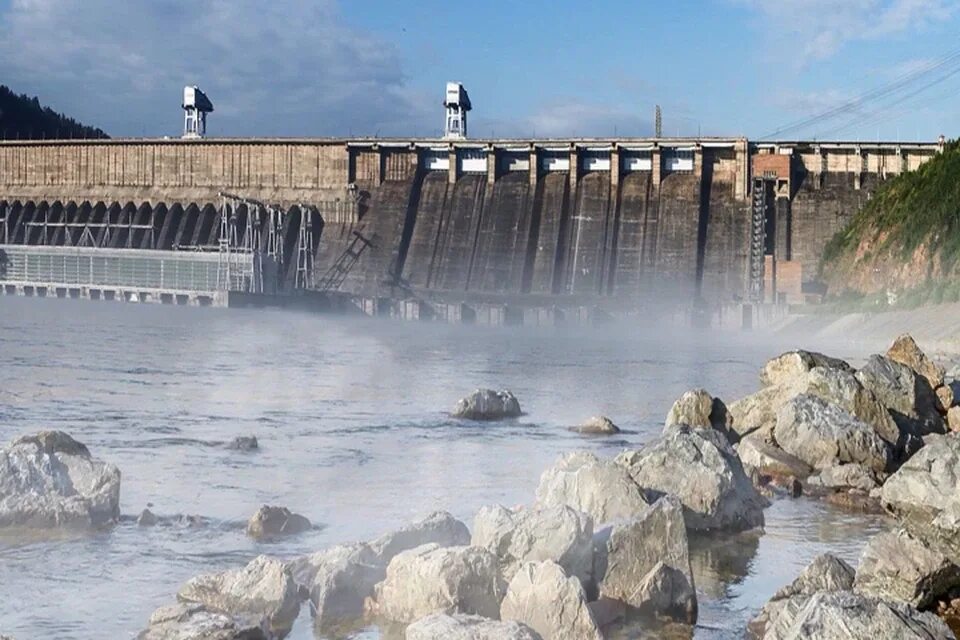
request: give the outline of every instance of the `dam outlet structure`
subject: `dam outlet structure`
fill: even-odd
[[[369,314],[465,322],[548,324],[672,310],[715,322],[753,310],[814,300],[825,293],[816,273],[824,247],[886,178],[915,169],[941,150],[941,143],[752,141],[742,137],[522,139],[450,139],[139,139],[0,142],[0,293],[214,305],[302,303]]]

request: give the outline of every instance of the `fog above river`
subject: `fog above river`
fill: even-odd
[[[157,515],[195,514],[207,519],[207,526],[140,528],[126,519],[110,532],[66,540],[0,539],[0,632],[23,638],[130,637],[143,627],[153,609],[173,601],[178,586],[197,573],[238,567],[259,553],[290,557],[342,542],[369,538],[435,509],[447,509],[470,525],[478,507],[496,502],[509,506],[531,503],[540,474],[562,453],[581,447],[609,456],[657,437],[670,404],[685,390],[700,386],[729,402],[757,389],[759,368],[766,359],[788,348],[817,348],[857,361],[867,354],[865,345],[808,343],[802,336],[739,332],[719,333],[634,321],[596,327],[541,329],[472,327],[266,311],[225,310],[0,297],[0,345],[5,363],[0,375],[0,440],[46,428],[64,429],[122,471],[121,511],[133,517],[149,504]],[[821,503],[784,500],[767,510],[766,533],[752,540],[706,541],[692,552],[701,608],[697,637],[739,637],[748,618],[815,555],[828,548],[854,561],[866,534],[880,525],[875,520],[839,512]],[[516,421],[488,425],[454,420],[447,415],[458,398],[480,386],[512,389],[526,414]],[[257,543],[244,536],[243,524],[262,503],[282,505],[308,517],[318,528],[279,543]],[[624,432],[608,438],[582,437],[566,430],[594,414],[608,415]],[[239,435],[257,435],[258,452],[230,451],[221,445]],[[312,638],[306,609],[291,638]]]

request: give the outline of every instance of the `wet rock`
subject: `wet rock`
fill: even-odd
[[[762,439],[750,436],[740,441],[736,448],[737,453],[745,469],[756,470],[759,474],[782,478],[792,478],[803,479],[810,475],[813,471],[812,467],[798,458],[784,451],[775,445],[765,442]]]
[[[644,515],[632,521],[620,522],[596,534],[594,576],[599,586],[599,598],[623,603],[628,609],[669,617],[692,624],[697,618],[697,602],[689,554],[688,542],[682,504],[674,496],[665,496],[657,501]]]
[[[409,623],[433,613],[460,613],[473,614],[495,619],[499,617],[499,606],[506,588],[499,573],[496,556],[486,549],[468,546],[440,548],[435,544],[428,544],[396,555],[388,566],[385,580],[376,585],[374,597],[366,602],[371,614],[393,622]]]
[[[21,437],[13,441],[4,449],[0,449],[0,527],[17,526],[35,528],[100,526],[116,522],[119,517],[120,472],[116,467],[91,457],[88,448],[62,431],[43,431],[34,435]]]
[[[260,555],[242,569],[197,576],[183,585],[177,595],[179,602],[203,605],[210,609],[234,615],[259,617],[266,620],[271,633],[282,636],[289,632],[300,610],[300,594],[288,567],[278,560]]]
[[[601,460],[591,453],[583,451],[575,451],[564,455],[551,467],[542,474],[536,494],[538,504],[542,507],[565,505],[592,516],[594,526],[620,519],[631,519],[645,512],[647,503],[640,488],[632,478],[626,469],[610,460]]]
[[[496,621],[479,616],[459,614],[452,615],[442,614],[432,614],[421,619],[407,627],[405,640],[546,640],[527,626],[515,621]]]
[[[250,451],[257,450],[259,447],[257,438],[254,436],[237,436],[232,441],[227,444],[227,448],[230,449],[244,451]]]
[[[398,553],[429,543],[434,543],[442,547],[469,545],[471,536],[467,526],[446,511],[436,511],[422,519],[383,535],[369,544],[385,568]]]
[[[880,600],[850,591],[823,591],[808,597],[800,597],[789,600],[776,617],[766,626],[763,634],[753,636],[769,640],[875,640],[881,638],[890,638],[924,640],[947,640],[955,638],[944,622],[931,613],[922,612],[904,603]]]
[[[886,406],[901,430],[920,436],[930,433],[938,433],[943,431],[943,423],[938,411],[936,397],[928,381],[908,366],[879,355],[871,355],[867,362],[856,374],[857,379],[876,396],[881,403]]]
[[[764,606],[759,614],[748,624],[748,636],[756,638],[780,638],[788,625],[787,621],[816,593],[823,592],[848,591],[853,588],[856,573],[847,563],[831,554],[822,554],[814,559],[791,584],[780,589]]]
[[[866,595],[885,599],[902,601],[918,608],[926,608],[955,587],[960,586],[960,568],[941,553],[932,549],[903,530],[878,534],[869,540],[861,555],[855,581],[855,590]]]
[[[539,633],[542,638],[554,640],[602,640],[603,636],[587,604],[587,597],[583,587],[577,577],[569,577],[559,565],[550,561],[536,563],[531,562],[522,564],[510,582],[500,609],[500,619],[519,621]]]
[[[573,427],[571,430],[581,434],[590,435],[611,435],[620,433],[620,429],[608,418],[604,416],[594,416],[589,418],[577,427]]]
[[[881,500],[885,508],[907,521],[909,526],[913,526],[922,531],[929,528],[935,518],[947,509],[960,507],[960,434],[951,433],[943,436],[936,435],[928,437],[926,445],[910,458],[886,480],[881,490]]]
[[[677,425],[686,425],[692,428],[711,428],[717,430],[732,442],[736,442],[739,438],[736,432],[732,430],[732,417],[729,413],[725,404],[720,399],[712,397],[705,389],[695,389],[686,392],[674,403],[666,417],[665,421],[664,432]]]
[[[312,528],[310,521],[302,515],[296,514],[284,507],[262,505],[250,519],[247,526],[247,534],[256,539],[266,539],[279,536],[299,534]]]
[[[498,505],[482,508],[475,517],[471,545],[486,548],[497,555],[504,580],[510,582],[520,565],[527,562],[554,561],[569,575],[574,576],[586,585],[592,577],[593,552],[593,522],[591,516],[564,505],[530,509],[510,510]]]
[[[741,530],[763,525],[763,509],[768,503],[757,491],[745,473],[739,458],[724,437],[716,431],[679,426],[671,430],[659,440],[638,451],[625,451],[617,457],[616,462],[628,470],[632,478],[651,500],[666,494],[677,496],[683,504],[687,526],[693,530]]]
[[[345,621],[355,620],[362,616],[365,599],[373,596],[375,586],[386,578],[386,569],[392,559],[400,553],[431,542],[440,546],[460,546],[470,544],[470,535],[467,526],[446,512],[435,512],[422,519],[382,536],[371,543],[357,543],[337,546],[299,558],[289,565],[296,582],[309,591],[317,628],[335,627]]]
[[[838,407],[812,395],[802,394],[787,402],[778,412],[774,435],[779,446],[785,451],[802,460],[816,469],[823,469],[841,463],[860,463],[873,471],[884,472],[889,464],[890,452],[887,444],[873,428]]]
[[[270,635],[262,620],[255,616],[234,616],[208,608],[202,605],[180,603],[158,609],[151,615],[148,627],[137,636],[137,640],[270,640]]]
[[[509,418],[521,416],[521,409],[518,401],[512,393],[506,390],[498,391],[487,389],[477,389],[469,395],[458,401],[453,411],[453,417],[476,420],[497,420]]]
[[[801,350],[796,350],[784,353],[768,361],[763,368],[760,375],[761,384],[765,387],[785,385],[790,385],[816,367],[839,370],[852,373],[853,369],[848,363],[840,359],[830,357],[820,353]]]
[[[885,356],[889,359],[907,366],[927,380],[931,388],[935,389],[944,384],[945,369],[932,361],[919,347],[913,337],[908,334],[903,334],[897,338],[888,350]]]
[[[180,514],[174,518],[173,524],[182,528],[199,528],[206,527],[209,523],[208,519],[202,516],[190,514]]]
[[[316,628],[323,629],[361,618],[364,610],[364,601],[373,595],[376,584],[386,578],[386,570],[378,555],[367,543],[356,543],[347,545],[339,545],[293,561],[290,566],[291,572],[297,584],[304,585],[309,591]]]
[[[960,431],[960,406],[952,406],[947,412],[946,420],[949,430],[953,432]]]
[[[136,522],[140,526],[149,527],[154,526],[158,523],[158,519],[156,515],[151,512],[148,508],[145,508],[138,517]]]

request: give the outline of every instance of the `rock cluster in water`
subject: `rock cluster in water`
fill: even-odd
[[[515,509],[490,504],[475,515],[472,530],[448,513],[438,512],[370,541],[335,546],[289,561],[260,555],[244,567],[195,577],[180,587],[175,602],[154,612],[141,640],[282,638],[289,633],[306,598],[318,632],[342,634],[369,622],[404,629],[407,640],[444,640],[603,638],[608,624],[641,617],[689,625],[697,621],[698,606],[688,541],[689,534],[741,532],[762,527],[768,499],[803,493],[859,508],[883,509],[897,519],[898,527],[878,534],[865,545],[856,569],[830,554],[817,557],[793,582],[776,593],[749,626],[747,635],[764,640],[914,638],[954,638],[947,622],[960,629],[960,436],[949,416],[959,410],[943,369],[929,359],[909,336],[900,336],[886,354],[871,356],[861,368],[822,354],[795,350],[772,359],[762,368],[760,391],[728,405],[701,388],[684,393],[668,412],[661,437],[643,447],[607,459],[585,451],[568,452],[542,473],[533,504]],[[0,526],[99,526],[117,521],[120,476],[116,468],[92,458],[86,447],[61,432],[45,432],[16,440],[0,452]],[[519,402],[507,391],[479,390],[459,402],[454,414],[467,419],[491,420],[520,416]],[[248,533],[259,540],[309,529],[309,521],[285,508],[264,506],[249,520]],[[146,510],[138,521],[147,525],[158,519]],[[595,429],[613,431],[602,418]]]

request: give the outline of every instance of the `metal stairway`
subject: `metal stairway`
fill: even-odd
[[[377,248],[372,239],[367,239],[359,230],[353,230],[353,238],[348,246],[324,275],[318,284],[317,289],[324,292],[335,291],[341,286],[348,274],[368,247]]]
[[[753,181],[752,202],[750,260],[750,297],[753,302],[762,302],[764,290],[764,269],[766,234],[765,226],[767,205],[767,180],[758,178]]]

